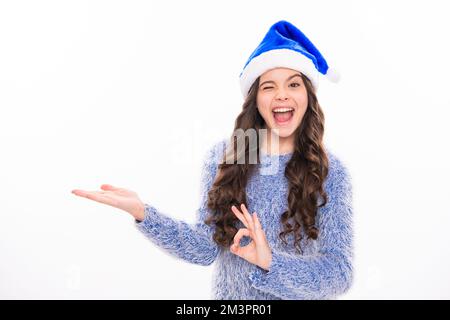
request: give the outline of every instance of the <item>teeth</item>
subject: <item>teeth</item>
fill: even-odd
[[[292,111],[295,109],[291,108],[276,108],[278,109],[274,109],[273,112],[285,112]]]

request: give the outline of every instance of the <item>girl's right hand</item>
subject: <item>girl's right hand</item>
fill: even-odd
[[[112,206],[125,211],[131,214],[135,219],[140,221],[144,220],[144,203],[140,200],[138,196],[135,192],[122,188],[118,188],[108,184],[102,184],[101,187],[102,191],[88,191],[76,189],[72,190],[72,193],[78,196],[82,197]]]

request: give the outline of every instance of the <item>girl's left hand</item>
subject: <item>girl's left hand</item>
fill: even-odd
[[[251,216],[243,203],[241,207],[242,212],[233,205],[231,208],[233,212],[246,228],[239,229],[234,238],[234,242],[230,249],[231,252],[256,265],[268,271],[272,258],[272,252],[255,211]],[[240,241],[243,236],[249,236],[252,240],[249,244],[243,247],[240,246]]]

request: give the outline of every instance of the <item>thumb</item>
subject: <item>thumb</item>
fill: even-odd
[[[230,247],[230,251],[234,254],[238,256],[241,256],[241,253],[237,245],[233,243]]]
[[[102,190],[112,190],[110,191],[118,190],[118,188],[113,186],[109,184],[102,184],[101,187]]]

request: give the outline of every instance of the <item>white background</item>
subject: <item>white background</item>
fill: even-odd
[[[322,77],[318,97],[326,117],[325,142],[348,167],[353,178],[355,227],[355,279],[352,289],[341,299],[450,299],[449,209],[447,204],[450,155],[447,142],[450,101],[448,83],[450,50],[447,39],[450,26],[446,1],[257,1],[1,1],[0,9],[0,299],[209,299],[213,268],[190,264],[169,256],[146,239],[134,227],[134,220],[125,212],[70,194],[73,188],[97,190],[103,182],[135,190],[145,202],[151,203],[172,217],[193,223],[199,201],[201,160],[210,144],[230,135],[242,104],[238,76],[247,59],[274,22],[285,19],[299,27],[323,53],[330,66],[338,68],[342,75],[340,84],[332,84]]]

